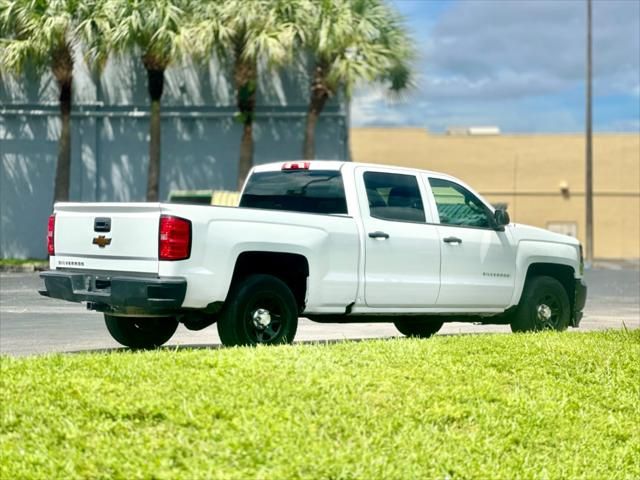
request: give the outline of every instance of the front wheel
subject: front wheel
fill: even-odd
[[[516,332],[522,332],[548,330],[564,331],[568,328],[570,317],[570,305],[569,298],[565,289],[561,283],[553,277],[539,276],[528,280],[520,302],[511,325],[511,331]]]
[[[174,334],[178,326],[178,319],[171,317],[123,317],[106,314],[104,316],[106,325],[109,332],[116,341],[125,346],[136,349],[149,349],[159,347],[168,341]]]
[[[404,335],[410,337],[429,338],[439,331],[443,324],[443,322],[438,320],[427,320],[427,321],[409,318],[403,318],[394,322],[394,324],[399,331]]]
[[[280,279],[270,275],[256,274],[248,277],[235,286],[230,293],[217,324],[218,331],[222,344],[226,346],[291,343],[294,339],[298,323],[298,310],[296,301],[289,287]]]

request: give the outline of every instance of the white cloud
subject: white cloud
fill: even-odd
[[[433,87],[432,94],[449,97],[457,95],[483,97],[487,96],[518,97],[559,92],[583,81],[585,75],[586,21],[585,2],[572,0],[544,1],[539,0],[507,1],[486,1],[459,2],[444,14],[425,47],[424,67],[428,81],[424,88]],[[602,94],[619,93],[637,84],[640,67],[640,2],[611,0],[606,2],[595,2],[593,17],[594,29],[594,75]]]
[[[385,91],[381,86],[371,85],[373,86],[361,86],[357,88],[350,104],[351,120],[352,124],[357,125],[404,125],[408,124],[405,112],[403,111],[407,104],[407,100],[393,100]]]
[[[578,0],[485,0],[455,2],[441,15],[430,29],[428,38],[422,42],[417,91],[411,93],[408,102],[390,105],[381,94],[366,90],[356,94],[352,103],[352,118],[354,125],[390,124],[420,125],[442,131],[447,125],[497,124],[507,131],[580,131],[584,122],[583,100],[586,61],[586,2]],[[593,13],[594,71],[594,96],[602,98],[609,96],[629,96],[631,106],[624,107],[617,124],[626,127],[635,125],[633,103],[640,95],[640,0],[595,0]],[[601,124],[614,125],[617,119],[606,118]],[[414,30],[419,30],[418,19],[410,20]],[[608,108],[606,115],[616,115]]]

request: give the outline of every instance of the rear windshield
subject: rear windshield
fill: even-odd
[[[240,207],[255,208],[324,214],[347,214],[347,208],[343,183],[340,171],[308,170],[295,170],[291,171],[259,172],[251,175],[240,201]]]

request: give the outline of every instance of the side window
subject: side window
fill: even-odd
[[[425,215],[421,196],[416,176],[410,175],[376,172],[366,172],[363,177],[368,199],[370,215],[376,218],[388,220],[416,222],[425,222]]]
[[[441,224],[446,225],[478,227],[485,228],[490,228],[492,225],[489,219],[489,213],[486,206],[474,195],[462,186],[450,181],[434,178],[430,178],[429,180],[436,203]]]

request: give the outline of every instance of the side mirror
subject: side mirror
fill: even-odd
[[[507,211],[503,209],[496,209],[494,213],[494,217],[495,223],[497,228],[503,229],[504,226],[509,224],[510,223],[510,219],[509,215]]]

